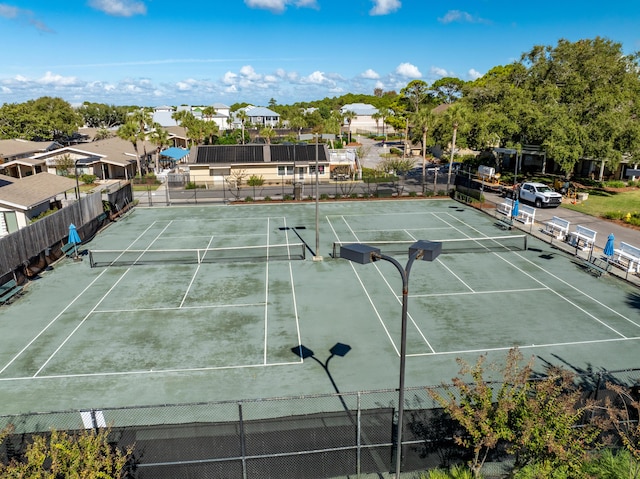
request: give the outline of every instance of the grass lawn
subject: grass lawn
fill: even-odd
[[[605,213],[619,212],[625,215],[629,212],[631,215],[640,214],[640,189],[637,188],[633,190],[616,192],[609,192],[601,190],[592,190],[588,191],[589,195],[587,200],[576,204],[563,203],[563,207],[597,217],[604,217]]]

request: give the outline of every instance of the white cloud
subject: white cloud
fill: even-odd
[[[481,73],[476,70],[472,68],[472,69],[469,70],[467,74],[470,79],[475,80],[483,76]]]
[[[431,67],[430,70],[430,75],[441,77],[454,76],[446,70],[446,69],[438,67]]]
[[[257,8],[269,10],[276,13],[283,13],[287,6],[292,5],[297,7],[314,8],[318,8],[317,0],[245,0],[246,5],[251,8]]]
[[[324,72],[316,71],[305,77],[304,76],[301,80],[302,83],[321,84],[333,84],[333,82],[326,77]]]
[[[445,17],[438,18],[438,21],[445,24],[456,22],[461,23],[491,23],[487,20],[483,19],[479,17],[475,17],[469,13],[464,11],[456,10],[450,10],[443,16]]]
[[[223,82],[228,85],[231,85],[235,83],[238,77],[238,75],[232,72],[226,72],[223,78]]]
[[[374,6],[370,11],[370,15],[374,16],[381,15],[386,15],[393,12],[397,10],[402,6],[400,0],[373,0]]]
[[[406,78],[412,78],[414,79],[423,77],[418,68],[414,65],[409,63],[402,63],[395,69],[395,73]]]
[[[76,85],[78,82],[76,77],[64,77],[60,75],[56,75],[50,72],[46,72],[44,76],[37,80],[37,82],[44,85],[53,86],[67,86]]]
[[[367,79],[378,79],[381,77],[380,76],[377,72],[372,69],[368,69],[360,75],[362,76],[360,77]]]
[[[90,0],[89,5],[93,8],[109,15],[125,17],[130,17],[136,15],[143,15],[147,13],[146,5],[142,2],[133,0]]]
[[[256,73],[253,67],[249,65],[248,65],[241,67],[240,72],[240,74],[246,79],[252,81],[257,81],[262,79],[262,75]]]

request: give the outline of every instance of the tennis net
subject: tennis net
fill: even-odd
[[[185,249],[105,250],[89,250],[90,267],[145,265],[154,264],[194,264],[228,262],[262,262],[282,260],[301,260],[306,258],[306,248],[304,243],[284,244],[219,248]]]
[[[494,252],[520,251],[527,250],[527,235],[523,234],[521,235],[513,235],[490,237],[445,239],[430,239],[427,241],[442,242],[442,254]],[[385,254],[408,254],[409,247],[414,244],[417,240],[403,240],[401,241],[365,241],[367,245],[378,248]],[[338,241],[333,243],[332,257],[336,258],[340,257],[340,246],[354,243],[354,241]]]

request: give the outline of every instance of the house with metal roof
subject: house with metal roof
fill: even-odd
[[[237,115],[239,111],[244,111],[248,117],[247,122],[259,128],[270,126],[275,128],[280,122],[280,115],[276,112],[273,111],[268,108],[250,105],[240,109],[235,112],[235,116],[233,122],[234,128],[241,128],[241,122],[238,118]]]
[[[330,155],[326,144],[319,144],[317,150],[315,144],[251,144],[247,145],[200,145],[192,149],[188,162],[183,168],[188,170],[189,181],[201,186],[225,186],[230,183],[245,182],[252,176],[262,177],[266,184],[274,184],[309,183],[315,179],[316,150],[318,155],[318,176],[321,181],[327,181],[330,176]]]

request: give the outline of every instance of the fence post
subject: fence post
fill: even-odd
[[[361,473],[361,435],[362,437],[361,430],[361,393],[362,392],[358,391],[357,396],[357,447],[356,452],[357,456],[356,461],[356,477],[359,478]]]
[[[239,423],[240,439],[241,452],[242,462],[242,475],[243,479],[247,479],[246,456],[246,446],[244,430],[243,417],[242,406],[242,402],[238,402]]]

